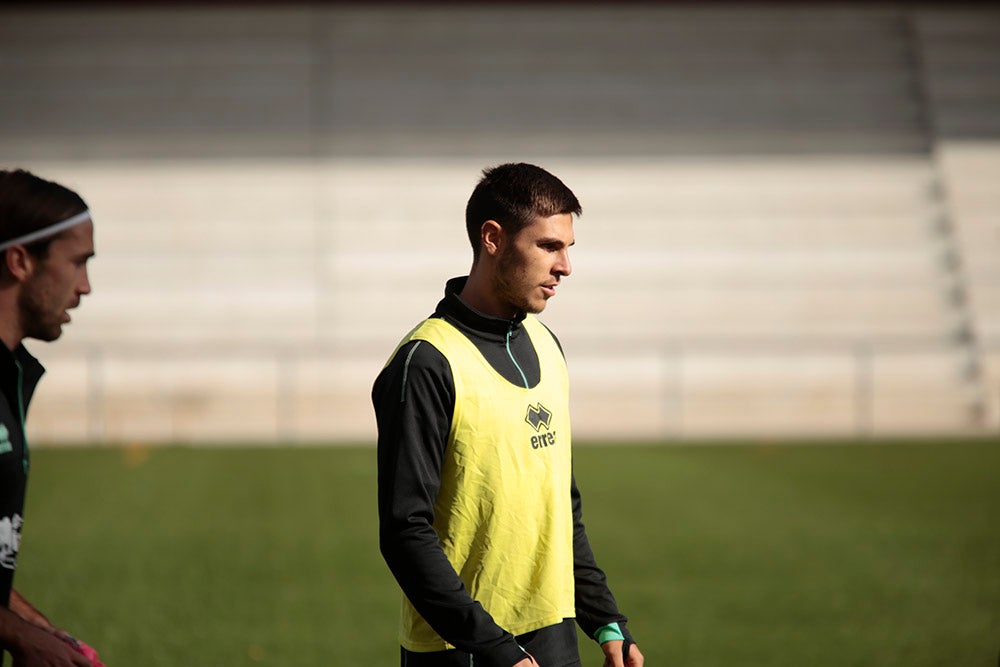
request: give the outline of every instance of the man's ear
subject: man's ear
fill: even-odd
[[[503,246],[504,238],[502,227],[496,221],[488,220],[481,226],[481,244],[486,253],[494,257],[498,255]]]
[[[24,282],[32,275],[36,267],[37,259],[29,253],[23,245],[15,245],[5,250],[3,259],[5,272],[13,279],[18,282]]]

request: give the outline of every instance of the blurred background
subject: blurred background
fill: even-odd
[[[371,383],[401,337],[434,309],[447,279],[470,268],[463,209],[483,167],[514,160],[538,163],[562,178],[582,200],[573,273],[542,315],[568,354],[575,436],[574,470],[584,494],[589,538],[650,665],[791,667],[993,665],[1000,624],[1000,164],[1000,9],[991,4],[569,2],[295,3],[7,2],[0,9],[0,167],[24,167],[79,190],[94,212],[98,257],[91,263],[93,289],[57,344],[27,343],[50,369],[31,407],[32,477],[17,586],[58,624],[96,646],[111,667],[396,665],[399,591],[378,555]],[[585,647],[584,665],[599,665],[598,649]]]
[[[77,2],[9,5],[0,11],[0,160],[77,188],[95,213],[98,255],[92,266],[93,289],[59,344],[30,346],[51,369],[29,419],[33,442],[369,442],[375,438],[369,387],[399,338],[434,308],[448,277],[465,274],[472,258],[464,230],[463,207],[483,167],[513,160],[535,162],[561,176],[583,202],[572,276],[542,317],[563,341],[573,377],[574,428],[579,438],[667,439],[999,434],[1000,412],[1000,11],[988,5],[741,4],[449,3],[186,4]]]

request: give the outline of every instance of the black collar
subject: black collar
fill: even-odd
[[[490,338],[503,339],[509,334],[513,336],[523,330],[521,324],[526,317],[526,313],[520,312],[513,318],[507,319],[494,317],[483,313],[473,308],[460,299],[459,295],[464,287],[468,276],[449,279],[446,284],[444,297],[438,304],[434,316],[441,317],[461,328],[479,335]]]
[[[18,392],[17,382],[18,376],[17,366],[20,365],[23,373],[22,377],[21,394],[25,408],[30,401],[35,388],[45,369],[37,359],[30,354],[21,343],[12,352],[4,344],[0,344],[0,382],[10,405],[15,405],[17,400]]]

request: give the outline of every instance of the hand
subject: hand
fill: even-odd
[[[538,663],[535,660],[531,655],[526,652],[526,658],[513,665],[513,667],[539,667]]]
[[[64,630],[57,628],[54,626],[50,626],[41,628],[48,632],[79,651],[81,646],[81,642]]]
[[[13,657],[13,667],[92,667],[91,661],[62,639],[47,631],[25,622],[19,634],[17,644],[6,647]]]
[[[85,643],[78,641],[74,649],[85,656],[90,662],[92,667],[106,667],[99,657],[97,651]]]
[[[644,657],[639,650],[636,644],[630,644],[627,659],[623,659],[622,651],[624,646],[624,641],[618,640],[614,640],[603,643],[601,647],[605,654],[605,660],[602,667],[643,667],[644,663]]]

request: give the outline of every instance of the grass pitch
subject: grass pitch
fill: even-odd
[[[995,665],[1000,651],[1000,442],[957,443],[676,447],[581,446],[576,449],[576,475],[584,497],[584,516],[594,548],[650,665],[726,666]],[[35,450],[16,586],[56,622],[96,647],[110,667],[274,665],[280,667],[397,664],[396,628],[399,594],[377,551],[374,449],[125,449]],[[581,639],[585,667],[601,665],[599,649]]]

